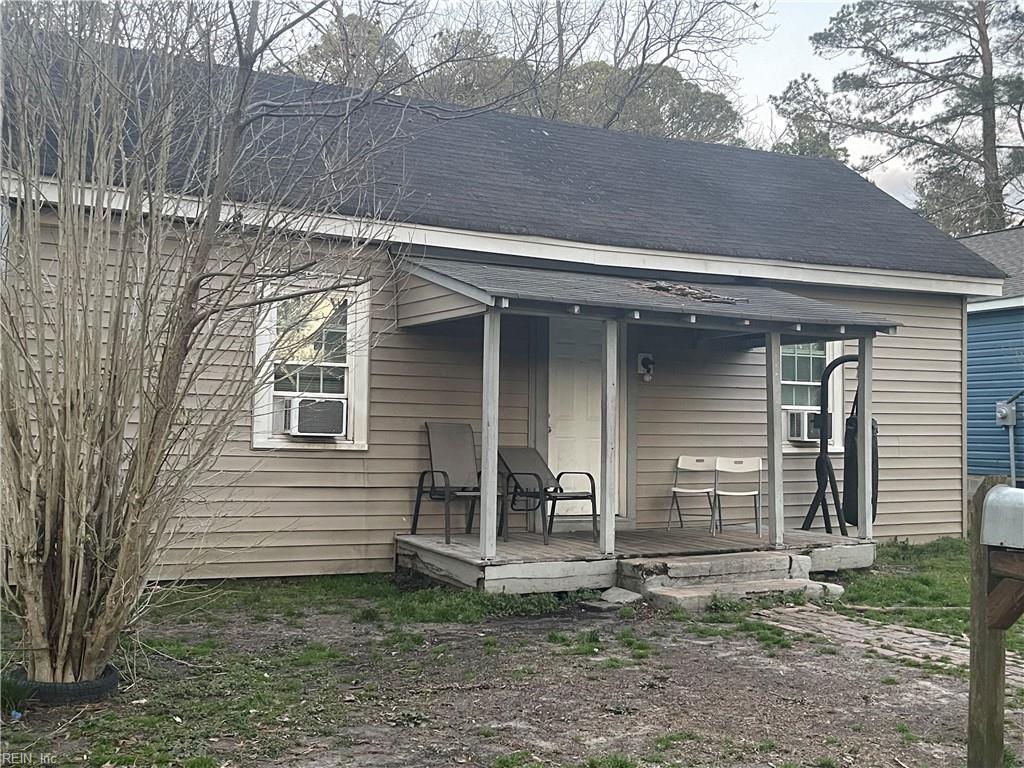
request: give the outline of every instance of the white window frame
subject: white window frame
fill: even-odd
[[[840,366],[831,376],[829,384],[829,407],[831,418],[831,437],[829,444],[829,453],[841,453],[844,448],[844,432],[846,399],[843,366]],[[784,453],[817,453],[819,449],[818,443],[796,443],[786,440],[783,447]],[[826,365],[844,354],[844,341],[831,341],[826,343]],[[782,409],[785,417],[790,411],[809,411],[817,413],[821,408],[818,407],[783,405]],[[781,358],[779,362],[781,370]]]
[[[309,397],[320,399],[342,399],[347,401],[349,436],[344,439],[322,440],[273,432],[274,398],[281,395],[274,390],[274,362],[266,359],[277,338],[277,307],[270,307],[257,330],[255,342],[255,366],[262,366],[257,375],[261,384],[254,398],[251,445],[255,449],[280,449],[322,451],[368,450],[369,439],[369,358],[371,293],[369,283],[363,283],[355,287],[342,290],[348,303],[346,363],[336,365],[347,368],[344,393],[310,393]]]

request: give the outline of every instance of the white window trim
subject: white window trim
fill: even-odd
[[[845,411],[846,404],[843,366],[840,366],[831,376],[829,384],[829,406],[832,425],[829,447],[829,454],[841,454],[844,449]],[[784,454],[817,454],[819,450],[818,443],[798,444],[785,440],[783,447]],[[843,341],[826,342],[826,365],[845,353]],[[783,405],[782,409],[784,413],[795,410],[800,411],[810,410],[814,412],[818,411],[818,407],[788,406]]]
[[[348,322],[349,334],[348,339],[354,342],[346,351],[348,375],[345,384],[346,394],[332,397],[347,400],[351,438],[347,440],[317,441],[273,433],[273,401],[275,396],[273,372],[267,368],[273,364],[266,359],[276,337],[276,309],[271,307],[257,331],[255,343],[255,366],[263,365],[263,370],[258,372],[258,380],[263,382],[254,397],[251,446],[255,449],[278,449],[320,451],[364,451],[368,449],[369,427],[369,360],[371,295],[369,283],[363,283],[351,289]],[[331,394],[315,394],[316,398],[332,398]]]

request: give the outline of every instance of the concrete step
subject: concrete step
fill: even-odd
[[[654,605],[664,608],[680,608],[692,612],[704,611],[714,599],[728,600],[750,600],[771,596],[780,596],[787,593],[800,592],[808,599],[835,598],[842,594],[843,588],[839,585],[816,582],[805,578],[780,579],[741,581],[691,586],[651,586],[645,589],[645,597]]]
[[[667,586],[681,587],[763,580],[808,579],[812,560],[808,556],[786,552],[742,552],[734,553],[656,558],[620,559],[618,566],[618,585],[626,589],[643,593],[649,588]]]

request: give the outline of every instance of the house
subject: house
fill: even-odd
[[[996,403],[1005,401],[1024,388],[1024,227],[1018,227],[962,238],[961,242],[1007,274],[1001,297],[978,298],[968,301],[968,337],[967,341],[968,369],[968,474],[974,478],[990,475],[1010,475],[1010,430],[996,421]],[[1024,483],[1024,401],[1017,401],[1018,425],[1014,431],[1015,474],[1018,484]]]
[[[377,170],[406,194],[395,204],[389,236],[403,256],[403,277],[378,296],[379,307],[394,306],[394,316],[372,318],[377,337],[348,400],[357,433],[324,449],[255,423],[251,443],[231,446],[234,467],[247,458],[258,471],[239,475],[237,505],[261,499],[262,544],[234,550],[230,532],[215,537],[219,560],[203,567],[207,575],[274,575],[393,569],[397,534],[406,559],[420,561],[442,525],[438,505],[428,505],[418,536],[408,536],[416,477],[427,465],[425,419],[468,421],[481,442],[484,496],[495,489],[496,443],[534,445],[559,469],[587,467],[597,475],[601,507],[609,509],[598,545],[582,540],[588,552],[618,552],[629,532],[651,530],[663,537],[677,455],[760,455],[767,460],[770,488],[766,504],[772,543],[794,537],[814,493],[814,445],[786,439],[784,413],[814,407],[819,370],[830,357],[858,352],[871,362],[864,386],[879,426],[879,506],[876,527],[862,526],[861,535],[913,539],[962,534],[964,510],[964,346],[967,296],[998,296],[1003,273],[839,163],[682,141],[668,141],[496,113],[436,124],[416,134]],[[483,533],[459,538],[460,553],[491,561],[526,541],[526,519],[514,517],[512,542],[496,540],[494,501],[482,511]],[[856,366],[846,366],[832,393],[835,463],[841,466],[842,415],[850,409],[858,383]],[[653,280],[681,283],[705,298],[676,298],[644,287]],[[653,380],[645,382],[636,369],[640,354],[654,358]],[[743,510],[726,508],[727,518],[744,519]],[[577,525],[569,515],[554,536]]]
[[[374,103],[364,126],[400,126],[400,139],[374,154],[372,204],[357,209],[341,205],[317,218],[324,237],[343,237],[374,215],[396,265],[395,275],[351,290],[343,313],[322,328],[345,346],[336,360],[304,365],[309,377],[281,362],[281,374],[256,396],[251,418],[218,461],[218,482],[164,558],[164,569],[197,577],[253,577],[393,570],[399,563],[463,584],[514,590],[599,586],[614,578],[616,556],[847,545],[816,518],[812,532],[800,528],[815,491],[815,446],[803,414],[817,408],[820,374],[829,361],[851,353],[860,357],[831,379],[831,454],[842,478],[843,420],[859,391],[860,418],[879,422],[877,521],[872,517],[870,451],[861,451],[858,520],[847,564],[870,565],[875,538],[922,539],[964,532],[967,298],[1000,296],[1004,273],[839,163],[733,147],[645,137],[493,112],[456,120],[393,98]],[[703,524],[666,531],[675,463],[683,455],[764,458],[766,536],[740,527],[712,537]],[[546,547],[523,514],[512,515],[510,541],[497,539],[497,445],[533,445],[559,470],[585,468],[597,477],[600,541],[589,541],[589,519],[567,504]],[[426,420],[469,422],[479,442],[483,495],[479,531],[442,540],[439,504],[427,504],[417,535],[409,534],[416,478],[428,465]],[[293,434],[284,415],[296,397],[344,401],[345,419],[332,438]],[[290,172],[286,130],[251,170],[278,179]],[[259,95],[297,87],[291,79],[261,74]],[[750,523],[747,502],[724,507],[726,523]],[[687,511],[700,512],[703,500],[691,499]]]

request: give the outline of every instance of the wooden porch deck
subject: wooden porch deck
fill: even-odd
[[[508,542],[498,540],[496,557],[490,560],[480,559],[478,534],[453,534],[451,544],[445,544],[443,535],[417,534],[396,534],[396,569],[410,570],[453,585],[489,591],[522,593],[606,588],[615,585],[619,560],[661,557],[680,557],[769,550],[767,536],[758,537],[752,529],[732,528],[714,536],[707,532],[693,529],[661,529],[621,530],[616,531],[616,554],[602,555],[587,531],[555,533],[546,547],[539,533],[515,532]],[[874,543],[820,532],[786,531],[784,550],[811,556],[813,572],[867,567],[874,563]]]

